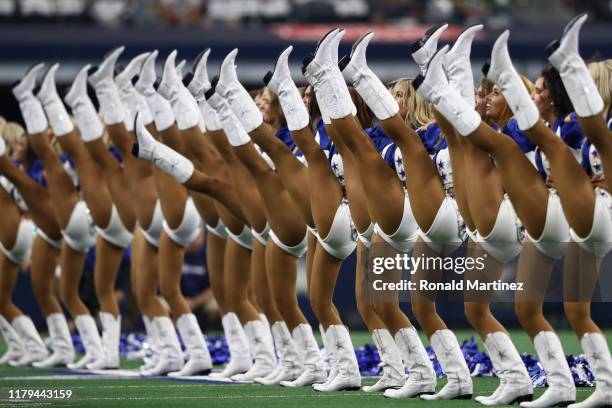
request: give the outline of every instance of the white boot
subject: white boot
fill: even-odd
[[[264,377],[271,373],[276,366],[276,360],[274,352],[274,346],[266,334],[264,324],[261,320],[254,320],[246,323],[244,327],[244,331],[249,341],[252,355],[254,359],[254,363],[250,369],[244,374],[237,374],[231,377],[234,381],[252,381],[256,378]]]
[[[535,336],[534,341],[534,345],[540,361],[545,370],[548,387],[544,393],[535,401],[522,402],[520,406],[526,408],[541,408],[557,406],[566,406],[576,400],[576,387],[560,341],[557,335],[553,332],[542,331]]]
[[[141,376],[162,376],[175,371],[181,370],[184,366],[184,362],[183,355],[177,334],[173,324],[170,318],[166,316],[157,316],[152,319],[153,331],[157,336],[159,347],[159,353],[157,363],[155,366],[147,370],[141,370]]]
[[[198,126],[201,118],[198,105],[182,82],[177,72],[175,63],[177,51],[173,50],[166,59],[164,66],[162,77],[157,90],[159,94],[169,101],[176,121],[177,127],[181,130],[186,130]]]
[[[177,321],[176,325],[185,345],[188,358],[188,360],[182,370],[169,373],[168,376],[173,377],[177,377],[197,375],[206,375],[210,373],[212,369],[212,361],[205,339],[194,314],[190,313],[181,316]]]
[[[308,386],[313,384],[325,382],[327,374],[324,368],[323,359],[311,327],[309,324],[299,324],[293,331],[293,338],[298,349],[304,360],[304,368],[301,374],[293,381],[282,381],[280,384],[287,387],[297,387]]]
[[[374,114],[380,120],[388,119],[396,115],[399,111],[399,107],[396,101],[387,88],[367,65],[366,54],[366,50],[370,42],[374,37],[374,33],[370,32],[361,37],[353,46],[350,56],[350,61],[343,71],[344,74],[357,91]]]
[[[51,355],[45,359],[41,361],[33,363],[33,366],[39,368],[49,368],[57,366],[66,366],[74,361],[75,353],[70,333],[65,316],[61,313],[55,313],[50,315],[46,319],[51,341],[51,347],[53,351]]]
[[[413,327],[400,329],[395,336],[395,341],[402,355],[403,360],[408,372],[408,378],[404,384],[400,389],[389,389],[384,392],[384,396],[390,398],[413,398],[425,394],[432,394],[435,392],[436,380],[436,375],[431,362],[416,330]]]
[[[297,131],[306,128],[309,124],[310,119],[307,110],[296,86],[292,79],[289,68],[288,59],[294,47],[290,46],[283,51],[277,60],[273,71],[269,71],[264,78],[264,82],[269,89],[278,96],[280,104],[287,122],[288,129],[291,131]]]
[[[569,22],[565,28],[563,37],[560,42],[553,43],[546,49],[549,53],[549,61],[559,72],[565,88],[577,114],[582,117],[588,117],[598,115],[603,111],[604,103],[596,85],[584,61],[580,56],[578,47],[579,41],[579,33],[582,26],[587,21],[587,15],[583,14],[576,17]]]
[[[96,362],[99,360],[104,360],[104,356],[103,352],[101,339],[95,321],[91,315],[87,314],[78,315],[74,320],[76,326],[84,346],[85,350],[85,355],[78,361],[76,363],[68,364],[68,369],[83,369],[89,364]]]
[[[194,97],[198,98],[203,91],[207,91],[211,86],[207,70],[207,65],[208,57],[211,51],[209,47],[207,49],[201,52],[196,58],[193,63],[193,77],[187,87],[188,89]]]
[[[312,76],[315,80],[314,90],[317,97],[330,119],[341,119],[357,112],[349,92],[344,79],[337,65],[337,59],[338,45],[345,31],[339,31],[325,37],[320,43],[316,51],[313,59],[307,67],[308,75]]]
[[[34,97],[33,92],[36,85],[36,81],[39,74],[44,66],[43,62],[29,68],[25,75],[17,85],[11,89],[19,105],[26,127],[28,134],[32,135],[40,133],[47,129],[48,123],[42,106],[38,100]]]
[[[144,97],[149,108],[152,114],[156,129],[159,132],[166,130],[175,123],[175,118],[170,103],[155,90],[154,85],[157,78],[155,70],[155,61],[159,51],[155,50],[148,55],[143,64],[138,79],[134,85],[136,90]]]
[[[94,370],[107,369],[115,369],[119,368],[120,359],[119,356],[119,348],[121,325],[121,315],[116,318],[111,313],[100,312],[99,316],[102,327],[102,345],[105,358],[94,363],[87,365],[87,368]]]
[[[512,64],[508,50],[507,42],[509,35],[509,30],[505,30],[497,39],[493,47],[490,66],[486,74],[487,79],[498,85],[508,105],[512,111],[520,129],[524,131],[533,128],[540,118],[538,110],[530,96],[528,91]]]
[[[22,344],[24,352],[20,359],[11,361],[9,363],[12,367],[29,365],[35,362],[43,360],[48,357],[49,353],[31,319],[25,315],[21,315],[13,320],[12,325],[19,336]]]
[[[116,62],[123,51],[125,47],[121,46],[110,51],[105,57],[98,69],[93,74],[89,76],[89,83],[93,86],[100,105],[100,110],[107,125],[113,125],[126,121],[126,108],[122,103],[116,83],[114,81],[114,75]]]
[[[461,95],[468,105],[475,106],[474,81],[470,58],[472,42],[476,34],[483,29],[483,24],[477,24],[467,28],[461,33],[448,53],[443,64],[450,86]]]
[[[438,393],[431,395],[422,395],[421,398],[425,400],[471,399],[473,392],[473,385],[471,376],[458,342],[453,332],[447,329],[436,331],[431,337],[430,341],[433,349],[447,377],[447,383]]]
[[[133,78],[141,71],[145,60],[149,56],[149,52],[136,55],[128,64],[115,78],[116,87],[119,92],[112,94],[112,99],[115,104],[122,102],[126,109],[126,114],[125,125],[128,131],[133,132],[134,120],[137,113],[143,114],[143,120],[146,125],[153,121],[153,116],[144,96],[139,93],[132,83]],[[117,97],[119,100],[117,103]]]
[[[255,382],[265,385],[273,385],[278,384],[282,381],[293,381],[303,373],[304,365],[302,356],[299,354],[297,346],[289,331],[288,327],[284,321],[276,321],[272,327],[272,335],[277,352],[280,356],[277,368],[265,378],[256,378]]]
[[[178,182],[182,184],[189,180],[193,175],[195,168],[192,162],[174,150],[160,142],[156,141],[146,128],[143,119],[140,114],[137,114],[134,127],[137,138],[137,143],[134,148],[133,152],[140,159],[152,162],[156,166],[167,174],[175,178]]]
[[[72,110],[73,115],[80,132],[81,139],[85,142],[90,142],[102,137],[104,130],[99,118],[96,110],[92,102],[87,93],[87,75],[91,65],[85,65],[79,72],[75,78],[69,90],[64,99],[66,103]]]
[[[247,372],[252,366],[252,359],[247,338],[243,328],[236,314],[232,312],[225,314],[222,318],[222,324],[230,356],[229,362],[221,373],[212,373],[210,376],[214,378],[229,378],[234,375]]]
[[[495,370],[495,368],[500,366],[498,355],[497,353],[493,353],[487,346],[487,342],[484,342],[484,347],[492,363],[493,369],[494,374],[499,378],[499,384],[495,391],[491,395],[487,396],[483,395],[474,397],[474,401],[481,403],[488,400],[495,400],[502,392],[505,385],[506,381],[505,377],[500,377]]]
[[[21,339],[14,327],[0,314],[0,332],[2,335],[7,346],[7,351],[0,359],[0,365],[2,365],[20,360],[26,353]]]
[[[419,75],[412,83],[419,94],[425,99],[433,104],[438,112],[446,118],[461,135],[467,136],[474,132],[480,125],[481,119],[478,113],[474,110],[474,106],[467,104],[463,98],[450,87],[442,66],[448,46],[443,46],[431,59],[425,76]]]
[[[327,385],[332,381],[338,373],[338,370],[336,362],[334,353],[332,352],[332,348],[331,344],[328,340],[326,332],[322,324],[319,324],[319,330],[323,344],[323,348],[321,352],[323,361],[325,365],[325,370],[328,374],[326,379],[321,383]]]
[[[490,406],[503,405],[510,405],[518,402],[531,401],[533,397],[533,388],[530,378],[519,354],[507,333],[501,332],[495,332],[490,334],[484,339],[491,356],[495,356],[492,360],[496,374],[503,380],[500,385],[498,393],[488,398],[476,400],[484,405]]]
[[[54,134],[57,138],[72,132],[74,126],[57,92],[55,81],[55,76],[56,72],[59,68],[59,64],[57,63],[49,68],[43,79],[39,90],[36,96],[42,105],[46,114]]]
[[[206,99],[210,106],[216,113],[219,121],[231,146],[236,147],[250,143],[251,140],[246,130],[230,106],[228,101],[219,94],[215,92]],[[209,92],[213,90],[212,88]]]
[[[258,108],[249,94],[239,81],[237,75],[236,70],[235,59],[239,49],[233,49],[225,58],[221,65],[219,78],[215,92],[227,100],[232,110],[248,134],[263,124],[263,116],[261,112]]]
[[[572,404],[567,408],[585,408],[608,407],[612,406],[612,360],[606,339],[601,333],[595,332],[584,334],[581,340],[581,345],[594,375],[596,384],[596,390],[587,399],[579,403]]]
[[[151,356],[145,356],[143,360],[144,360],[144,364],[139,367],[139,371],[145,371],[152,368],[158,363],[160,347],[158,339],[158,335],[156,331],[156,327],[151,320],[147,316],[143,315],[142,317],[145,328],[146,336],[146,340],[149,345],[151,352]]]
[[[422,38],[411,44],[411,50],[413,58],[417,64],[422,75],[424,75],[427,70],[429,62],[437,50],[438,41],[443,32],[448,28],[448,24],[440,24],[427,30],[425,34]]]
[[[331,343],[335,357],[338,373],[332,381],[325,384],[314,384],[312,387],[315,391],[326,392],[348,390],[359,390],[361,387],[361,377],[357,360],[355,354],[350,335],[347,329],[344,325],[330,325],[326,333],[328,342]]]
[[[372,338],[380,357],[383,375],[378,382],[371,386],[365,386],[361,388],[368,393],[384,391],[390,388],[400,389],[406,381],[405,371],[401,356],[401,353],[393,338],[387,329],[377,329],[372,331]]]

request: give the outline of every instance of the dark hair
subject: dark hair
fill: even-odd
[[[491,93],[493,89],[494,85],[491,81],[485,78],[482,78],[479,83],[478,87],[482,87],[485,91],[485,96]]]
[[[355,89],[355,88],[349,86],[349,91],[354,104],[357,110],[356,118],[357,118],[363,129],[370,128],[374,126],[373,120],[374,116],[372,112]]]
[[[248,91],[248,92],[252,99],[255,99],[258,95],[262,94],[265,88],[256,88]]]
[[[550,99],[551,99],[555,113],[560,118],[564,118],[575,110],[565,88],[559,73],[556,68],[548,64],[542,71],[540,75],[544,80],[545,87],[549,90]]]
[[[274,119],[278,121],[278,125],[282,128],[287,126],[287,122],[282,109],[278,96],[274,92],[269,91],[270,99],[270,111]]]

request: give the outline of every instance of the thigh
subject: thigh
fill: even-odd
[[[523,290],[515,292],[515,301],[534,302],[544,302],[550,282],[550,279],[555,260],[546,256],[541,251],[537,249],[533,242],[526,238],[523,245],[523,248],[519,256],[516,281],[523,284]]]

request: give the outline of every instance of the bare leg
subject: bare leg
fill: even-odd
[[[20,309],[15,306],[15,304],[11,301],[17,278],[18,266],[11,261],[2,253],[0,253],[0,314],[6,318],[10,322],[23,314]]]
[[[167,316],[167,311],[161,301],[157,293],[159,282],[158,250],[149,243],[144,237],[141,230],[137,230],[132,245],[132,254],[133,266],[132,273],[133,277],[132,281],[136,280],[136,285],[133,284],[140,311],[150,318],[157,316]]]
[[[224,272],[224,256],[226,244],[226,240],[218,237],[208,232],[206,246],[207,262],[207,267],[212,290],[219,308],[220,315],[224,315],[230,311],[228,307],[228,301],[225,297]]]
[[[36,236],[33,243],[31,262],[31,269],[33,292],[39,306],[44,316],[56,313],[63,313],[55,293],[56,289],[55,269],[57,264],[57,259],[59,255],[59,251],[44,240],[40,236]]]
[[[113,245],[100,236],[96,237],[96,258],[94,275],[96,292],[100,305],[100,310],[111,314],[115,317],[119,317],[119,310],[117,300],[115,294],[115,285],[116,279],[121,263],[123,257],[124,249]]]
[[[224,272],[226,295],[227,301],[232,303],[233,307],[233,311],[237,314],[242,324],[259,319],[259,315],[258,311],[249,300],[248,295],[248,289],[251,279],[250,264],[251,252],[240,246],[232,240],[227,240],[224,264]]]
[[[386,329],[385,325],[376,313],[372,299],[365,297],[369,297],[369,292],[363,290],[363,287],[366,271],[363,265],[364,257],[366,249],[362,242],[358,242],[357,246],[357,250],[355,290],[357,309],[368,330],[371,332],[378,329]]]
[[[297,300],[296,291],[297,266],[295,257],[282,250],[270,239],[266,247],[265,256],[267,274],[270,290],[275,301],[276,307],[283,319],[287,324],[290,331],[299,325],[307,322],[299,307]]]
[[[512,139],[504,134],[495,131],[482,122],[477,130],[468,136],[468,140],[481,149],[492,155],[500,172],[503,187],[509,195],[510,199],[519,218],[531,236],[540,237],[545,223],[548,199],[548,189],[535,168]]]
[[[283,320],[278,308],[279,305],[276,303],[272,293],[272,283],[275,277],[268,274],[266,259],[267,247],[262,245],[259,241],[254,240],[253,245],[253,250],[251,256],[251,273],[254,292],[256,298],[262,311],[271,323],[278,321]],[[293,297],[292,292],[282,292],[285,297]],[[270,239],[268,246],[272,244]]]
[[[350,116],[345,118],[333,121],[334,133],[338,135],[350,150],[358,164],[358,168],[361,182],[366,193],[367,207],[373,220],[379,224],[383,231],[393,233],[400,224],[403,215],[404,199],[405,194],[397,175],[389,168],[357,123],[354,117]]]
[[[329,255],[317,242],[317,248],[313,262],[313,269],[311,277],[310,292],[310,300],[313,311],[326,331],[330,325],[341,325],[342,323],[333,304],[333,294],[338,274],[339,273],[342,261]]]
[[[85,253],[79,252],[74,250],[64,241],[62,248],[60,259],[61,274],[60,279],[60,295],[63,303],[67,308],[73,318],[80,315],[89,314],[89,310],[81,300],[79,294],[79,288],[84,266],[85,257]]]
[[[525,132],[527,136],[537,144],[547,156],[550,166],[554,185],[559,195],[564,213],[570,226],[581,236],[587,236],[592,228],[595,203],[595,194],[590,180],[572,154],[563,140],[557,136],[540,119],[534,127]]]
[[[191,309],[181,293],[180,282],[184,253],[184,248],[178,245],[171,240],[165,232],[162,232],[160,239],[159,254],[160,282],[161,294],[168,303],[172,316],[176,319],[185,314],[191,313]]]
[[[380,121],[385,133],[395,141],[400,149],[404,162],[404,168],[406,172],[406,184],[413,213],[418,224],[424,232],[429,230],[445,197],[445,192],[437,170],[419,137],[397,114],[386,120]]]

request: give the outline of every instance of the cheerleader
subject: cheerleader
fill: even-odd
[[[19,103],[33,151],[43,163],[48,184],[48,189],[56,218],[61,229],[64,240],[62,247],[60,261],[60,296],[73,318],[85,346],[85,356],[76,363],[67,365],[70,369],[77,369],[106,363],[101,341],[95,321],[79,297],[78,288],[83,269],[86,252],[95,244],[95,234],[93,225],[84,202],[80,201],[79,194],[72,180],[58,156],[48,143],[51,133],[47,130],[48,126],[47,118],[40,102],[33,94],[37,76],[44,64],[38,64],[29,70],[22,80],[13,89],[13,93]],[[50,115],[51,124],[56,134],[65,135],[73,131],[72,123],[66,121],[67,115],[56,93],[46,94],[52,97],[48,106],[56,108],[58,115]]]
[[[337,68],[337,46],[344,33],[336,29],[330,32],[319,44],[313,58],[306,58],[303,70],[304,74],[313,87],[323,116],[331,119],[332,131],[342,143],[346,145],[359,163],[359,173],[372,219],[377,221],[383,230],[394,231],[387,241],[400,250],[407,251],[411,250],[418,229],[411,212],[406,210],[410,206],[395,206],[394,193],[398,193],[396,199],[404,203],[408,203],[399,180],[390,170],[372,144],[368,142],[361,144],[362,150],[357,150],[352,135],[363,134],[352,114],[355,110],[348,90],[340,72]],[[380,302],[376,305],[378,314],[393,333],[404,358],[404,362],[413,373],[400,390],[386,390],[385,395],[391,397],[407,397],[434,391],[435,383],[435,375],[419,337],[407,318],[399,309],[398,302]],[[369,172],[381,176],[376,180],[376,185],[363,183],[366,163]],[[387,217],[379,208],[383,200],[391,216]],[[384,191],[378,190],[384,186]]]
[[[521,112],[525,134],[538,145],[545,157],[541,160],[546,162],[545,171],[551,175],[562,205],[563,211],[570,227],[570,236],[581,248],[568,248],[564,266],[566,285],[571,283],[569,279],[578,267],[581,273],[581,281],[590,281],[584,261],[574,265],[578,260],[577,256],[581,250],[598,258],[603,257],[610,249],[609,244],[612,227],[609,212],[609,194],[601,188],[593,189],[591,182],[585,173],[580,171],[578,162],[570,150],[571,146],[568,136],[561,129],[571,117],[560,118],[562,122],[552,125],[559,127],[560,137],[544,124],[535,105],[516,85],[518,77],[511,63],[507,48],[507,30],[495,43],[489,76],[499,84],[504,95],[514,103],[510,104],[514,113]],[[593,360],[593,371],[601,376],[604,387],[598,389],[589,399],[574,406],[597,406],[610,404],[610,395],[605,386],[610,373],[609,360],[609,349],[599,329],[590,318],[585,318],[590,308],[590,299],[574,299],[570,290],[566,287],[565,295],[572,297],[565,302],[566,314],[580,339],[586,355]],[[593,353],[598,356],[607,354],[607,360],[602,368],[599,358],[592,359]]]
[[[0,188],[0,205],[3,209],[3,215],[0,224],[0,330],[7,346],[7,351],[0,359],[0,366],[8,363],[12,366],[23,366],[44,360],[48,357],[48,352],[31,319],[23,313],[11,300],[16,283],[18,270],[22,265],[30,260],[34,230],[34,224],[22,215],[25,208],[20,208],[17,201],[10,194],[12,185],[6,178],[1,177],[0,182],[4,188]],[[0,157],[6,157],[6,147],[4,139],[0,135]]]
[[[351,254],[355,248],[351,216],[341,188],[332,171],[328,159],[330,145],[329,139],[321,121],[312,92],[303,98],[294,84],[289,72],[288,59],[293,46],[282,52],[275,64],[274,71],[270,71],[263,80],[274,94],[271,98],[270,111],[278,110],[274,105],[279,104],[291,136],[288,144],[308,167],[298,166],[307,180],[284,181],[297,204],[301,205],[303,216],[307,223],[309,234],[308,256],[312,259],[309,265],[308,287],[309,296],[313,309],[321,321],[320,328],[322,339],[330,360],[331,370],[325,382],[325,373],[319,370],[321,380],[313,380],[315,390],[330,391],[353,387],[357,384],[358,374],[352,366],[353,361],[347,358],[340,349],[336,350],[327,333],[338,336],[346,329],[340,326],[341,321],[332,300],[333,282],[339,271],[339,263]],[[320,123],[313,139],[311,127],[318,119]],[[281,174],[297,174],[296,170],[287,167]],[[281,383],[287,386],[306,385],[298,379],[294,384]],[[360,297],[357,301],[360,312],[364,309]],[[295,157],[286,153],[287,149],[280,149],[296,163]],[[310,116],[304,103],[312,107]],[[388,372],[386,364],[383,371]],[[366,387],[374,391],[375,387]],[[303,198],[298,194],[306,194]]]
[[[62,243],[62,237],[60,228],[54,215],[50,196],[46,186],[47,182],[43,175],[42,163],[38,160],[33,152],[26,135],[21,135],[14,157],[21,169],[11,162],[6,155],[0,155],[0,170],[2,183],[22,211],[26,211],[36,226],[36,234],[33,239],[30,263],[33,291],[37,302],[47,322],[52,352],[46,359],[32,363],[39,368],[48,368],[58,365],[64,365],[72,363],[74,359],[74,350],[67,322],[56,295],[56,285],[55,270],[57,262],[49,262],[50,259],[56,260],[59,256]]]
[[[80,71],[66,96],[67,104],[72,107],[80,135],[75,131],[55,88],[55,74],[60,64],[54,64],[44,76],[38,95],[60,145],[74,163],[80,182],[81,191],[96,226],[98,235],[96,242],[96,263],[94,273],[96,292],[100,305],[100,320],[102,324],[102,342],[105,358],[87,368],[94,369],[119,368],[120,315],[114,292],[114,285],[124,250],[130,243],[135,222],[119,164],[104,144],[101,138],[103,130],[96,113],[86,94],[87,66]]]
[[[242,273],[249,270],[250,251],[242,245],[250,245],[252,241],[249,241],[250,234],[244,230],[241,234],[236,233],[228,244],[226,252],[225,275],[226,282],[232,285],[225,285],[228,290],[245,290],[239,293],[232,292],[226,297],[239,305],[238,312],[243,313],[245,306],[249,313],[252,309],[257,316],[253,319],[262,325],[255,324],[263,334],[257,338],[266,340],[264,348],[260,347],[265,354],[259,359],[272,366],[273,353],[271,336],[265,332],[267,327],[259,319],[258,311],[254,309],[248,298],[248,279],[236,278],[235,273]],[[224,195],[233,194],[232,187],[222,184],[220,180],[206,176],[198,172],[190,161],[175,151],[157,142],[152,138],[144,142],[143,135],[150,137],[148,133],[137,131],[139,142],[138,154],[140,158],[154,159],[157,166],[172,175],[180,182],[184,183],[189,180],[195,181],[199,180],[212,181],[207,184],[214,187],[199,191],[214,195],[213,191],[215,186],[220,186],[218,196],[219,200]],[[165,65],[166,86],[177,120],[180,118],[181,128],[190,129],[197,125],[199,121],[199,112],[193,110],[192,97],[177,77],[172,60]],[[251,362],[248,356],[248,343],[236,314],[229,314],[226,326],[231,327],[232,337],[230,344],[231,351],[235,356],[236,364],[225,367],[233,371],[232,375],[251,369]],[[162,136],[178,147],[182,140],[175,137],[176,127],[171,127]],[[148,58],[143,70],[153,70],[152,74],[146,74],[147,77],[155,78],[153,67],[154,57],[148,69]],[[189,173],[186,178],[184,173],[187,168]],[[239,207],[235,212],[241,213]]]
[[[272,333],[280,353],[281,361],[280,368],[265,378],[256,380],[262,384],[295,383],[302,385],[315,381],[321,372],[321,361],[312,330],[299,309],[296,296],[287,296],[286,293],[295,293],[296,267],[297,256],[281,246],[274,239],[265,241],[265,246],[267,277],[276,307],[279,312],[278,319],[272,326]],[[269,131],[253,132],[252,137],[266,153],[262,153],[263,157],[271,157],[270,165],[276,165],[278,174],[290,197],[284,193],[276,194],[281,197],[280,205],[289,204],[291,209],[300,210],[303,217],[307,206],[300,199],[307,199],[307,191],[302,191],[297,186],[300,182],[300,172],[303,176],[303,165],[288,151],[286,146]],[[252,180],[251,185],[256,187],[254,194],[263,205],[263,216],[273,224],[286,222],[286,218],[280,220],[277,209],[269,209],[272,191],[262,190],[237,155],[230,150],[226,138],[224,147],[220,146],[221,138],[216,138],[216,145],[225,150],[224,156],[232,168],[240,168],[248,173],[244,176],[235,178],[237,184],[242,180]],[[248,99],[242,99],[250,105],[241,108],[244,112],[247,108],[256,115],[260,108]],[[230,67],[229,62],[233,63],[234,56],[224,61],[223,67]],[[300,357],[298,345],[304,347],[304,359]],[[204,113],[208,105],[206,101],[200,101]],[[271,97],[270,91],[264,91],[264,100]],[[294,212],[293,216],[299,218],[300,214]],[[240,188],[241,193],[248,190]],[[270,226],[265,227],[270,231]],[[290,137],[284,141],[290,141]],[[306,370],[301,369],[305,365]]]
[[[599,74],[596,82],[578,52],[579,30],[586,20],[587,15],[579,15],[566,26],[562,39],[548,48],[550,62],[558,69],[566,90],[575,110],[581,127],[594,148],[588,147],[594,165],[590,170],[603,176],[610,167],[609,128],[606,124],[610,110],[610,70],[602,75],[600,67],[595,65],[591,67],[592,72]],[[584,213],[575,218],[568,213],[575,210],[573,203],[562,204],[572,228],[570,232],[571,237],[579,246],[578,250],[597,258],[594,267],[599,265],[599,258],[604,256],[610,249],[610,239],[609,194],[604,185],[596,183],[585,183],[584,173],[570,176],[568,180],[578,184],[560,186],[559,190],[567,188],[568,200],[573,198],[582,204]],[[609,406],[612,402],[612,376],[610,350],[603,335],[590,316],[590,296],[592,292],[592,285],[587,284],[584,296],[565,302],[566,315],[580,340],[584,352],[593,370],[596,380],[596,391],[584,401],[570,406],[574,407],[590,407]],[[548,155],[554,180],[566,175],[557,166],[553,167],[552,158]],[[574,164],[562,158],[565,153],[556,153],[559,157],[554,160],[563,163],[567,161],[568,173],[575,170]],[[580,282],[589,281],[587,274],[588,270],[582,261],[580,265]],[[601,168],[597,165],[600,157]],[[582,223],[574,225],[578,220]],[[582,196],[576,196],[581,192]]]
[[[267,317],[259,312],[259,304],[263,304],[272,318],[277,318],[274,314],[279,315],[270,304],[271,298],[266,284],[258,286],[259,299],[255,296],[254,283],[250,278],[237,280],[236,275],[251,271],[261,277],[264,270],[263,263],[263,248],[253,242],[252,227],[246,222],[242,208],[236,199],[236,214],[240,214],[240,219],[230,218],[227,209],[218,206],[217,208],[232,242],[228,245],[230,262],[226,263],[226,283],[227,298],[232,300],[238,316],[245,324],[245,331],[251,343],[255,362],[246,373],[239,373],[231,378],[239,380],[253,380],[260,377],[264,377],[274,370],[275,366],[273,339]],[[201,148],[199,160],[203,162],[213,162],[207,156],[215,155],[214,150],[209,143],[204,143],[205,139],[200,131],[203,127],[202,118],[197,103],[181,82],[177,81],[178,86],[184,90],[185,102],[189,100],[195,116],[200,119],[200,129],[194,127],[190,129],[195,135],[193,142],[199,143]],[[213,175],[229,179],[227,170],[217,158],[215,166],[208,166]],[[174,66],[167,60],[164,69],[164,77],[172,78],[176,76],[174,72]],[[238,197],[237,190],[230,184],[228,190]],[[219,137],[212,142],[219,152],[219,147],[215,141],[220,141]],[[264,228],[258,230],[265,234]],[[242,294],[242,290],[246,290],[246,294]],[[258,342],[258,337],[264,341]]]
[[[142,313],[146,332],[154,353],[151,359],[140,368],[141,374],[162,374],[180,369],[183,365],[182,355],[179,342],[165,306],[156,292],[159,285],[158,250],[163,221],[163,217],[151,165],[138,160],[131,153],[133,138],[133,118],[137,112],[142,112],[147,123],[151,124],[152,116],[143,96],[138,93],[132,84],[132,79],[140,70],[141,65],[148,54],[141,54],[130,61],[126,67],[115,77],[115,81],[104,81],[95,88],[106,131],[121,155],[126,184],[131,196],[134,212],[139,224],[132,241],[131,262],[131,281],[139,308]],[[105,64],[114,66],[114,59],[119,56],[116,51]],[[91,120],[95,120],[92,111]]]

